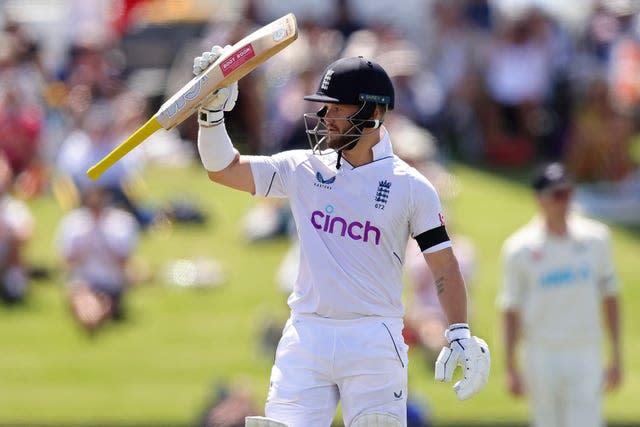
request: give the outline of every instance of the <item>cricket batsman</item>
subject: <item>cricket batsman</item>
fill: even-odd
[[[469,399],[487,384],[490,367],[490,352],[485,341],[472,335],[467,318],[467,291],[448,233],[438,194],[426,178],[394,154],[390,136],[383,121],[396,102],[393,85],[386,71],[376,62],[360,56],[340,59],[326,67],[315,93],[304,98],[320,105],[317,112],[303,115],[311,149],[287,151],[270,156],[240,156],[225,129],[224,112],[233,109],[238,95],[237,83],[216,91],[198,111],[198,151],[210,181],[255,195],[288,199],[296,224],[301,249],[299,273],[287,302],[291,311],[276,352],[265,409],[265,417],[247,417],[246,426],[330,427],[340,401],[346,427],[406,427],[408,347],[402,336],[404,308],[402,301],[404,256],[409,238],[415,239],[436,280],[439,300],[450,324],[445,334],[449,344],[442,349],[435,366],[436,381],[450,381],[457,366],[462,366],[462,377],[453,387],[458,399]],[[218,46],[194,59],[194,74],[199,74],[224,51]]]

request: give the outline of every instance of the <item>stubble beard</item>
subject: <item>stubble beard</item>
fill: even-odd
[[[327,148],[335,150],[339,150],[341,149],[348,150],[353,147],[353,143],[360,137],[355,135],[329,135],[328,139]]]

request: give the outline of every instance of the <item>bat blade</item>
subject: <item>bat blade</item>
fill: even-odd
[[[144,125],[95,165],[88,170],[87,174],[91,179],[96,180],[111,166],[143,141],[154,132],[162,128],[168,130],[172,129],[194,113],[208,95],[218,89],[229,85],[243,77],[296,40],[298,36],[297,22],[294,14],[290,13],[251,33],[236,43],[204,71],[192,79],[160,107],[157,113]]]

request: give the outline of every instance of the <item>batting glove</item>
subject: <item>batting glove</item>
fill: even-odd
[[[435,363],[435,380],[443,382],[450,382],[457,366],[462,366],[464,378],[454,384],[453,388],[459,400],[466,400],[481,390],[487,383],[490,370],[490,353],[487,343],[482,339],[470,335],[468,324],[452,324],[445,332],[445,336],[451,346],[442,349]]]
[[[227,87],[224,87],[217,90],[204,100],[198,111],[198,123],[205,126],[215,126],[223,122],[224,116],[224,111],[231,111],[234,107],[238,97],[238,84],[237,81]],[[194,58],[193,71],[194,75],[198,75],[216,61],[224,52],[232,46],[228,45],[223,48],[216,45],[209,51],[204,53],[200,56]]]

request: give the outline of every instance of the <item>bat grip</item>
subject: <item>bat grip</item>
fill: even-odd
[[[123,142],[114,149],[96,164],[87,170],[87,175],[93,180],[97,179],[109,168],[141,143],[148,137],[156,131],[163,127],[154,115],[151,119],[150,119]]]

